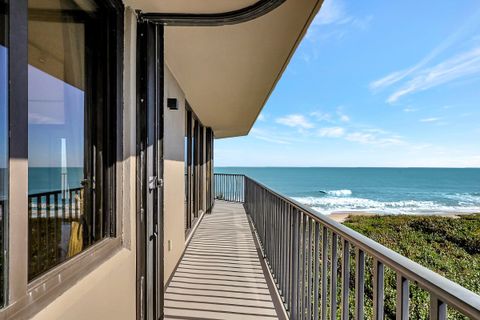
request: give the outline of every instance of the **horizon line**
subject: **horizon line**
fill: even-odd
[[[365,169],[369,168],[373,169],[377,168],[392,169],[480,169],[480,167],[445,167],[437,166],[439,167],[416,166],[215,166],[214,164],[214,168],[341,168],[360,169],[365,168]]]

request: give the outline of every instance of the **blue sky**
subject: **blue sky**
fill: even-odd
[[[28,88],[29,110],[28,114],[29,122],[29,151],[29,167],[60,167],[62,158],[61,151],[61,140],[65,138],[66,148],[66,159],[68,167],[82,167],[84,158],[84,92],[30,65],[28,69],[29,84]],[[7,159],[7,130],[8,118],[7,107],[8,99],[6,90],[7,76],[7,49],[0,45],[0,168],[5,168]]]
[[[62,167],[62,139],[65,139],[65,159],[68,167],[83,167],[84,163],[84,95],[83,91],[30,65],[28,69],[29,83],[28,89],[29,107],[28,113],[29,123],[29,143],[28,147],[29,157],[29,167]]]
[[[452,1],[383,1],[325,0],[324,4],[248,136],[244,137],[216,140],[215,166],[319,166],[480,167],[480,2],[476,0]]]

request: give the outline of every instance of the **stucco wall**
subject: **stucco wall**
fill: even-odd
[[[36,315],[33,319],[40,320],[51,320],[55,319],[70,320],[101,319],[132,320],[136,315],[136,284],[135,227],[135,183],[136,165],[135,161],[136,147],[135,137],[136,75],[136,18],[132,11],[127,9],[125,16],[125,56],[124,113],[123,160],[117,165],[118,200],[121,204],[118,208],[122,223],[123,248],[116,254],[82,279]]]
[[[165,225],[164,232],[164,246],[165,258],[164,271],[165,281],[167,281],[181,256],[185,245],[185,174],[184,151],[185,127],[185,96],[167,66],[166,65],[165,70],[164,136],[164,221]],[[176,98],[178,103],[178,110],[169,110],[166,105],[166,98]]]

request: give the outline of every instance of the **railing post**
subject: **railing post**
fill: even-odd
[[[409,316],[409,281],[400,274],[397,273],[397,293],[396,320],[408,320]]]
[[[306,246],[307,254],[307,267],[308,265],[307,274],[307,282],[308,280],[307,287],[307,319],[311,319],[312,311],[312,219],[308,218],[307,217],[308,227],[308,245]]]
[[[320,231],[320,224],[316,221],[314,222],[315,226],[315,233],[314,256],[315,261],[314,266],[314,301],[313,306],[314,310],[313,315],[314,319],[319,319],[319,299],[318,301],[319,295],[319,274],[320,272],[319,267],[320,263],[319,258],[319,253]]]
[[[306,253],[307,237],[307,216],[302,211],[302,229],[301,233],[302,237],[302,249],[301,268],[302,272],[301,273],[301,279],[300,283],[301,287],[301,315],[303,320],[305,317],[305,311],[306,305],[305,301],[307,298],[305,294],[305,285],[307,268],[306,261],[306,257],[307,251]]]
[[[355,320],[364,320],[364,294],[365,272],[365,255],[363,251],[356,247],[356,260],[355,283]]]
[[[332,234],[331,255],[331,275],[330,282],[331,286],[330,293],[330,303],[331,319],[336,319],[337,311],[337,270],[338,266],[337,257],[337,243],[338,238],[337,234],[333,232]]]
[[[321,307],[322,320],[327,320],[327,300],[328,278],[328,229],[324,225],[322,232],[322,280],[321,278],[322,284],[322,291],[321,298],[322,302]]]
[[[374,310],[373,308],[374,319],[377,320],[384,319],[384,266],[381,262],[374,258],[373,265],[373,304]]]
[[[291,312],[291,319],[296,320],[298,311],[297,305],[298,297],[298,279],[297,275],[298,269],[298,228],[299,230],[298,223],[298,215],[295,208],[292,207],[291,210],[292,214],[293,226],[292,257],[292,282],[291,289],[292,287]]]
[[[343,250],[342,273],[342,320],[349,320],[349,303],[350,281],[350,246],[347,240],[343,239]]]
[[[431,292],[430,297],[430,320],[446,320],[447,318],[447,306],[443,301],[439,300],[437,296]]]

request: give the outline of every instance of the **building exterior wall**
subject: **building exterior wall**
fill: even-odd
[[[170,70],[165,65],[164,124],[164,234],[164,277],[167,282],[181,256],[185,248],[185,149],[184,145],[185,135],[185,96]],[[178,103],[178,110],[169,110],[166,105],[166,98],[176,98]]]

